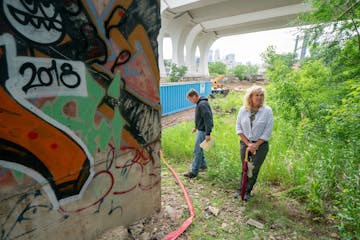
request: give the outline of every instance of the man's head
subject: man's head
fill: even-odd
[[[190,89],[187,93],[187,99],[194,104],[196,104],[198,102],[199,96],[196,90],[194,89]]]

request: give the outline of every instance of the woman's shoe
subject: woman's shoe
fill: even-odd
[[[251,195],[249,194],[251,193],[245,193],[244,200],[244,201],[248,201],[249,200]]]
[[[237,190],[234,195],[234,199],[235,199],[239,198],[240,194],[240,190]]]

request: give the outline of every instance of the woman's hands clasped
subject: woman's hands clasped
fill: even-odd
[[[251,143],[251,141],[248,145],[248,147],[249,151],[253,154],[255,154],[257,149],[258,149],[258,145],[255,143]]]

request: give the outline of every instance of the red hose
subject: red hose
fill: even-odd
[[[193,218],[195,217],[194,210],[191,200],[186,190],[186,189],[182,183],[174,169],[169,165],[163,156],[163,154],[161,150],[160,152],[160,156],[162,160],[166,165],[176,179],[182,190],[187,204],[189,209],[190,215],[190,217],[184,221],[182,225],[176,230],[166,235],[163,239],[164,240],[173,240],[180,236],[189,226],[192,222]]]

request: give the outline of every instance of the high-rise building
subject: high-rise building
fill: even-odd
[[[235,54],[232,53],[227,55],[226,54],[224,62],[227,66],[227,69],[232,69],[235,65],[236,63],[235,58]]]
[[[213,50],[209,50],[208,57],[208,62],[213,62]]]
[[[220,50],[218,49],[215,50],[214,60],[215,62],[220,61]]]

